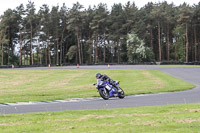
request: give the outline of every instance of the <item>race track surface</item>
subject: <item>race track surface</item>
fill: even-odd
[[[157,105],[178,104],[196,103],[200,103],[200,67],[168,67],[152,65],[148,66],[137,66],[130,65],[126,66],[110,66],[110,68],[106,66],[80,66],[78,69],[113,69],[136,70],[160,70],[168,74],[193,84],[196,86],[194,89],[184,91],[176,92],[161,93],[127,96],[123,99],[116,98],[112,98],[108,100],[104,100],[101,98],[86,98],[80,99],[62,100],[48,101],[38,102],[18,103],[14,103],[16,104],[10,103],[0,104],[0,114],[26,113],[35,112],[49,112],[69,110],[74,110],[97,109],[120,108],[128,107],[151,106]],[[41,68],[22,68],[25,69],[77,69],[75,66],[70,66],[68,67],[63,67]]]

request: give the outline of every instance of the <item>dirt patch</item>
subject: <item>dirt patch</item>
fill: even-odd
[[[200,112],[200,109],[186,109],[187,112]]]
[[[123,114],[121,115],[127,117],[140,116],[152,116],[152,114],[139,114],[136,113],[132,114]]]
[[[165,85],[161,80],[157,78],[147,71],[142,71],[142,74],[147,77],[153,80],[157,87],[152,88],[154,89],[157,89],[165,87]]]
[[[5,78],[3,79],[7,78],[7,76],[1,75],[0,74],[0,78]]]
[[[115,123],[114,125],[118,126],[119,125],[124,125],[121,123]]]
[[[129,124],[131,125],[144,126],[149,126],[156,127],[157,125],[155,122],[151,121],[142,122],[140,123],[131,121]]]
[[[57,119],[53,120],[46,120],[44,123],[48,123],[57,122],[67,122],[71,120],[68,119]],[[44,122],[39,121],[36,123],[42,123]]]
[[[145,122],[140,124],[140,125],[149,126],[155,127],[158,126],[154,123],[156,122],[147,121]]]
[[[110,115],[86,115],[82,117],[81,116],[78,120],[77,118],[78,121],[87,120],[92,118],[99,119],[109,118],[113,118],[116,116]]]
[[[27,125],[32,124],[32,122],[28,122],[24,123],[20,122],[10,122],[8,123],[2,123],[1,122],[0,127],[3,126],[14,126],[23,125]]]
[[[200,122],[200,119],[195,120],[188,118],[189,119],[180,120],[176,120],[177,123],[189,123],[196,122]]]
[[[72,82],[72,81],[77,80],[77,78],[81,77],[82,76],[88,72],[82,72],[84,73],[79,73],[75,74],[71,75],[73,74],[69,75],[64,75],[66,76],[62,78],[62,81],[61,79],[54,81],[53,81],[49,83],[48,83],[47,87],[58,86],[62,86],[60,87],[65,86],[66,86]]]
[[[17,87],[15,86],[17,86],[29,84],[32,82],[37,81],[40,76],[30,73],[27,73],[23,75],[19,73],[16,73],[17,77],[16,76],[10,77],[6,78],[8,79],[3,79],[3,81],[0,81],[0,84],[3,84],[3,86],[0,86],[0,89],[5,88],[11,88],[13,86]]]
[[[172,111],[165,113],[160,113],[164,115],[173,114],[179,114],[181,112],[175,111],[172,110]]]

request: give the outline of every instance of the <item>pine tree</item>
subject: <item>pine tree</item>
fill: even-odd
[[[78,58],[77,63],[82,64],[81,50],[80,39],[81,41],[82,29],[82,14],[81,9],[84,7],[79,3],[77,1],[77,3],[73,5],[72,9],[70,9],[69,14],[69,25],[67,26],[68,30],[69,30],[69,29],[73,31],[76,37],[77,51]]]
[[[121,48],[120,39],[122,39],[125,37],[123,36],[124,28],[121,26],[125,24],[125,21],[123,9],[121,4],[114,4],[114,6],[112,8],[110,16],[111,16],[110,19],[111,24],[110,28],[110,32],[111,34],[109,35],[111,39],[114,43],[116,48],[117,48],[117,62],[120,63],[121,56],[120,54]]]
[[[41,46],[44,48],[45,54],[45,64],[51,64],[51,51],[50,49],[51,45],[50,47],[51,42],[50,37],[51,21],[50,16],[50,10],[48,5],[44,4],[44,6],[43,4],[41,8],[40,6],[40,9],[38,13],[38,14],[40,18],[40,24],[41,22],[40,27],[41,25],[39,32],[43,31],[43,34],[40,34],[40,39],[41,41],[46,43],[47,47],[46,45],[47,48],[45,50],[45,46]],[[38,53],[40,57],[39,56],[40,60],[39,58],[40,65],[42,63],[42,59],[41,59],[42,54],[40,50],[40,42],[38,45]]]
[[[199,1],[198,5],[195,5],[194,10],[193,17],[192,18],[194,30],[194,34],[195,42],[194,41],[195,49],[195,59],[193,60],[198,61],[198,56],[199,58],[199,62],[200,60],[200,43],[198,43],[200,40],[200,39],[198,39],[200,36],[199,37],[200,32],[198,32],[198,30],[200,27],[200,3]],[[199,55],[198,52],[198,46],[199,48]]]
[[[63,47],[64,38],[64,33],[65,33],[67,29],[68,17],[68,9],[65,5],[64,3],[63,6],[61,7],[60,14],[60,18],[61,22],[60,26],[61,24],[60,29],[61,36],[60,39],[60,66],[62,64],[65,57],[63,56],[64,54],[63,55],[64,51],[64,45]]]
[[[24,29],[23,26],[24,28],[23,23],[24,25],[23,16],[24,14],[25,16],[25,12],[24,5],[23,4],[19,4],[21,5],[17,7],[15,13],[17,21],[16,22],[17,27],[18,25],[19,33],[19,38],[20,50],[19,65],[22,65],[22,40],[23,42],[22,34],[24,33],[22,33]]]
[[[104,4],[100,3],[96,9],[94,10],[93,15],[93,19],[90,24],[90,28],[92,29],[93,37],[95,44],[95,57],[94,55],[95,63],[97,63],[99,59],[100,60],[101,48],[101,47],[105,48],[103,50],[103,57],[104,55],[103,61],[105,64],[106,56],[106,49],[105,40],[107,35],[106,34],[108,29],[107,28],[107,21],[108,15],[107,6]],[[99,43],[99,47],[98,45]]]
[[[29,38],[30,46],[30,64],[32,65],[34,64],[33,57],[33,42],[34,34],[34,30],[37,25],[37,23],[35,23],[36,18],[36,14],[35,12],[36,8],[35,7],[34,2],[29,1],[27,5],[25,6],[27,7],[26,10],[26,16],[25,20],[26,26],[27,31],[26,31]]]
[[[163,11],[160,7],[161,3],[158,3],[154,9],[152,10],[151,14],[150,14],[153,20],[156,21],[157,25],[158,35],[157,34],[158,38],[157,42],[158,40],[158,51],[159,59],[158,59],[160,63],[162,60],[162,53],[161,38],[161,26],[163,18]]]
[[[188,33],[189,29],[188,29],[191,18],[192,11],[190,7],[185,2],[184,4],[180,6],[180,8],[179,19],[177,21],[181,24],[185,25],[185,39],[186,45],[185,43],[186,53],[186,57],[185,61],[187,62],[189,61],[188,57],[189,57],[188,53],[189,55],[189,40]]]
[[[58,52],[59,48],[59,22],[60,18],[59,13],[59,6],[53,6],[50,14],[51,22],[50,35],[51,35],[53,40],[52,40],[54,44],[54,49],[53,47],[54,51],[54,62],[57,66],[59,63],[59,56]]]

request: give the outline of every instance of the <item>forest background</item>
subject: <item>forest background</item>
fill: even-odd
[[[54,64],[59,65],[71,63],[84,64],[89,64],[122,63],[127,62],[131,63],[140,62],[156,62],[166,61],[187,62],[200,61],[200,3],[191,6],[186,3],[176,6],[172,3],[163,2],[157,3],[150,2],[139,9],[134,2],[128,2],[123,5],[121,3],[113,5],[109,11],[105,3],[100,3],[96,6],[85,8],[78,2],[73,4],[72,8],[68,8],[64,3],[62,6],[57,5],[51,8],[46,4],[42,5],[38,11],[36,10],[34,2],[29,1],[26,5],[21,4],[14,9],[7,9],[0,18],[0,65],[12,65],[10,64],[21,65]]]

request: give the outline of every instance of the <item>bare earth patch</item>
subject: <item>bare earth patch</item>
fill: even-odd
[[[165,113],[160,113],[164,115],[173,114],[179,114],[181,112],[175,111],[172,110],[172,111]]]
[[[187,112],[200,112],[200,109],[186,109]]]
[[[0,127],[3,126],[14,126],[27,125],[32,124],[32,122],[24,122],[26,123],[20,122],[11,122],[7,123],[2,123],[1,122]]]
[[[189,123],[196,122],[200,122],[200,119],[196,120],[195,120],[188,118],[187,119],[181,120],[176,120],[177,123]]]
[[[140,116],[152,116],[152,114],[139,114],[133,113],[135,114],[123,114],[121,115],[127,117]]]
[[[158,86],[156,87],[153,88],[156,89],[157,89],[165,87],[165,85],[162,81],[151,74],[147,71],[142,71],[142,74],[147,77],[151,79],[153,79],[154,83]]]
[[[156,127],[158,125],[154,122],[150,121],[140,122],[140,123],[132,121],[128,124],[132,125],[145,126],[149,126]]]
[[[78,119],[78,121],[87,120],[92,118],[99,119],[109,118],[113,118],[116,116],[110,115],[86,115]]]

